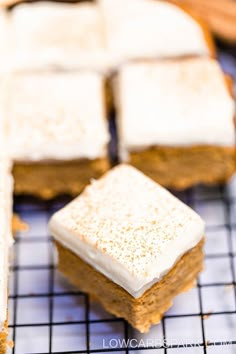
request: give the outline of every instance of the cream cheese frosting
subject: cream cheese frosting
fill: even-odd
[[[138,298],[149,288],[163,277],[174,265],[179,258],[198,243],[204,235],[204,222],[197,214],[162,187],[131,166],[125,165],[121,165],[111,170],[100,179],[91,183],[78,198],[53,215],[49,224],[49,228],[52,234],[62,245],[71,250],[89,264],[114,282],[122,287],[134,297]]]
[[[12,243],[11,226],[12,228],[12,199],[13,181],[12,177],[10,173],[11,168],[11,164],[9,160],[5,157],[1,156],[0,159],[0,226],[1,224],[0,231],[0,331],[3,329],[5,320],[7,319],[7,309],[8,287],[8,278],[9,256],[9,247]]]
[[[9,48],[8,29],[9,19],[8,15],[6,11],[2,9],[0,9],[0,72],[1,74],[7,72],[8,68],[9,52]]]
[[[10,154],[14,161],[68,160],[84,158],[93,159],[107,157],[107,145],[109,141],[109,135],[105,110],[104,85],[103,77],[98,74],[86,72],[78,72],[76,73],[64,73],[15,75],[9,81],[7,110],[8,132],[8,138]]]
[[[105,31],[107,38],[108,49],[115,57],[121,61],[128,59],[158,58],[189,55],[209,55],[210,51],[203,30],[197,21],[195,20],[187,13],[180,8],[170,3],[156,0],[98,0],[102,11],[105,23]]]
[[[167,146],[186,146],[199,145],[234,146],[235,140],[234,119],[235,107],[234,101],[229,92],[224,75],[216,60],[204,58],[195,58],[178,61],[170,61],[130,64],[123,66],[115,86],[120,142],[120,154],[123,160],[127,160],[129,151],[136,150],[158,145]]]
[[[76,4],[55,3],[46,1],[33,4],[22,4],[15,7],[12,12],[10,31],[12,47],[12,60],[11,65],[13,69],[38,69],[47,67],[72,68],[94,69],[103,70],[107,68],[108,64],[108,58],[105,52],[105,36],[103,30],[102,18],[99,9],[96,4],[87,2]]]

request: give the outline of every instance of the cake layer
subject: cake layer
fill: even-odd
[[[124,161],[129,161],[129,152],[136,152],[154,146],[166,146],[179,147],[200,145],[233,147],[235,143],[235,130],[233,121],[235,110],[234,101],[229,92],[225,78],[218,63],[214,59],[200,58],[190,58],[179,61],[147,62],[132,64],[123,67],[119,75],[115,89],[119,131],[120,158]]]
[[[127,165],[120,165],[110,171],[97,181],[93,181],[84,191],[81,195],[61,210],[54,214],[50,222],[49,227],[52,234],[61,244],[72,251],[93,267],[115,283],[121,286],[135,298],[139,297],[148,289],[165,275],[182,255],[195,246],[204,235],[204,223],[198,215],[163,188],[134,168]]]
[[[56,242],[59,255],[59,269],[69,280],[73,284],[89,294],[103,305],[106,310],[119,317],[125,318],[130,324],[141,332],[147,332],[151,325],[159,323],[163,315],[172,305],[174,297],[180,293],[189,289],[194,286],[198,273],[202,270],[203,264],[203,254],[202,249],[204,241],[200,241],[195,247],[183,255],[182,257],[164,277],[150,288],[139,298],[135,299],[121,287],[116,284],[85,262],[72,251],[60,244],[60,242]]]
[[[10,153],[14,161],[27,162],[45,161],[49,160],[60,161],[65,161],[77,159],[88,159],[90,160],[107,158],[107,145],[109,141],[109,135],[106,114],[104,86],[103,78],[99,74],[88,72],[68,73],[45,73],[18,75],[12,76],[8,84],[7,116],[9,135],[8,139],[9,143]]]
[[[13,169],[13,174],[15,183],[14,192],[17,195],[31,195],[46,199],[50,199],[60,195],[67,194],[74,196],[78,195],[85,187],[90,182],[91,178],[98,178],[109,169],[110,165],[108,159],[104,158],[92,160],[84,159],[79,160],[55,162],[41,162],[25,163],[15,162]]]
[[[105,22],[105,31],[107,38],[107,43],[109,50],[115,58],[121,61],[132,59],[178,57],[188,55],[210,55],[212,52],[212,44],[209,37],[199,23],[179,7],[166,2],[155,0],[98,0],[101,7]]]
[[[174,189],[181,190],[185,189],[197,184],[204,184],[209,185],[226,183],[235,172],[235,147],[209,146],[203,146],[176,147],[166,146],[159,146],[135,152],[130,152],[130,163],[137,168],[163,186]]]

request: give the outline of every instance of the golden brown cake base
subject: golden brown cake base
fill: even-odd
[[[0,354],[5,354],[8,348],[12,346],[12,342],[9,342],[7,338],[8,336],[8,327],[7,320],[4,325],[4,328],[2,332],[0,332]]]
[[[110,168],[108,159],[104,158],[103,159],[89,160],[85,159],[81,160],[57,162],[33,163],[15,163],[13,170],[13,174],[15,181],[15,186],[14,191],[17,196],[23,194],[36,196],[45,199],[50,199],[63,194],[68,194],[73,196],[77,196],[89,182],[93,178],[98,178]]]
[[[82,291],[86,292],[101,303],[106,310],[119,317],[123,317],[135,328],[142,332],[147,332],[152,324],[159,323],[164,313],[171,307],[173,299],[178,294],[191,288],[195,283],[198,273],[202,270],[203,264],[203,239],[198,245],[184,255],[176,264],[159,282],[155,284],[149,289],[139,298],[135,299],[121,287],[114,283],[102,274],[83,261],[75,254],[57,242],[56,243],[59,255],[59,270],[75,285],[79,287]]]
[[[18,232],[24,231],[28,231],[29,227],[17,214],[13,214],[12,221],[12,233],[14,238],[14,235]]]
[[[235,148],[226,147],[204,146],[194,146],[192,147],[153,147],[146,150],[135,152],[131,152],[129,163],[142,171],[147,175],[165,187],[180,190],[185,189],[197,184],[201,184],[212,185],[220,183],[226,183],[233,174],[235,170]]]

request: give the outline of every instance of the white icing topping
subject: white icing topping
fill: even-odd
[[[80,73],[70,73],[23,75],[14,76],[10,81],[8,95],[9,93],[8,108],[9,138],[9,147],[11,156],[14,160],[35,161],[50,159],[59,160],[68,160],[80,158],[96,159],[107,156],[107,145],[109,140],[109,136],[105,111],[104,84],[103,79],[99,74],[82,72]]]
[[[4,75],[3,74],[0,78],[0,158],[8,154],[7,137],[7,127],[6,110],[7,102],[6,104],[7,98],[7,88],[8,78]]]
[[[98,0],[102,8],[105,21],[108,48],[115,57],[120,60],[136,58],[156,58],[177,56],[190,55],[188,54],[209,55],[209,49],[202,28],[193,18],[180,8],[172,4],[156,0]]]
[[[193,145],[214,145],[233,146],[235,139],[234,125],[233,120],[235,109],[233,100],[228,90],[224,76],[217,62],[211,59],[196,58],[179,61],[131,64],[123,67],[118,77],[116,89],[121,154],[124,160],[129,151],[148,147],[154,145],[186,146]]]
[[[6,157],[1,156],[0,159],[0,226],[1,224],[0,231],[0,332],[3,328],[3,325],[7,318],[8,277],[9,247],[12,243],[11,226],[12,228],[12,196],[13,182],[11,174],[10,175],[11,164]]]
[[[8,65],[8,59],[9,61],[8,52],[9,48],[8,31],[8,17],[6,11],[0,9],[0,73],[4,73],[7,71]]]
[[[81,195],[53,216],[49,224],[50,231],[57,240],[110,279],[121,286],[135,298],[139,297],[154,283],[160,280],[173,266],[178,259],[200,241],[204,235],[204,223],[196,213],[177,199],[166,190],[134,168],[127,165],[120,165],[110,171],[104,176],[87,187]]]
[[[94,3],[64,4],[45,2],[19,5],[13,10],[11,24],[12,56],[12,65],[14,69],[23,69],[47,67],[91,68],[102,69],[107,68],[108,64],[108,59],[105,50],[105,40],[99,8]]]

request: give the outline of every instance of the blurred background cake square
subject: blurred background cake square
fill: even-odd
[[[59,269],[74,284],[100,302],[108,311],[117,316],[125,318],[130,324],[141,332],[146,332],[151,325],[159,322],[163,314],[172,304],[173,298],[179,293],[192,287],[198,274],[202,270],[203,254],[202,250],[204,234],[204,223],[196,213],[172,195],[166,190],[134,168],[127,165],[121,165],[111,170],[98,180],[91,183],[80,196],[53,215],[49,225],[50,231],[55,238],[59,254]]]
[[[183,189],[199,183],[213,184],[226,182],[232,175],[235,169],[234,156],[235,152],[234,101],[230,93],[226,79],[218,64],[215,60],[206,58],[192,58],[179,61],[154,62],[150,63],[145,62],[127,65],[122,68],[118,75],[115,86],[120,160],[129,162],[163,185],[172,188]]]
[[[46,2],[47,1],[30,4],[21,4],[15,7],[10,13],[9,30],[9,40],[11,44],[11,65],[14,70],[42,69],[49,68],[85,69],[106,70],[108,63],[108,57],[105,50],[105,36],[100,11],[96,4],[91,2],[84,2],[73,4]]]
[[[206,30],[192,17],[181,8],[167,2],[155,0],[134,0],[130,1],[124,0],[98,0],[104,17],[104,23],[107,40],[108,50],[115,58],[121,62],[133,59],[177,57],[188,55],[212,55],[214,51],[211,38]]]

